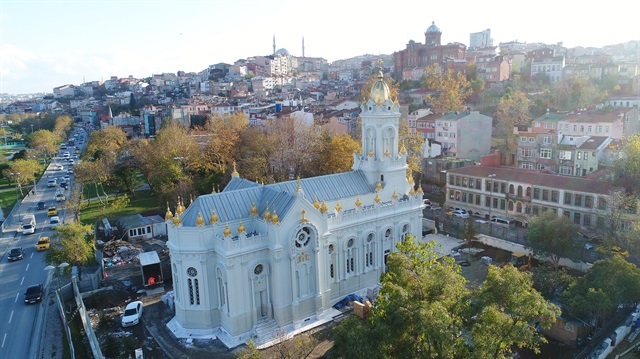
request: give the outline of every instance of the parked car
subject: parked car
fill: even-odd
[[[139,323],[142,316],[143,309],[143,305],[141,301],[135,301],[130,303],[126,306],[122,317],[121,322],[122,327],[127,327],[136,325]]]
[[[59,215],[58,214],[58,212],[57,207],[53,206],[52,206],[48,208],[47,215],[50,217]]]
[[[469,218],[469,213],[462,209],[456,209],[452,211],[452,214],[457,217],[462,218]]]
[[[60,225],[61,224],[59,216],[53,216],[51,217],[50,218],[50,226],[52,229]]]
[[[44,287],[42,283],[30,286],[29,286],[25,292],[24,297],[24,302],[27,304],[31,304],[36,303],[41,301],[44,293]]]
[[[41,237],[37,243],[36,246],[36,250],[39,251],[47,250],[50,246],[50,238],[48,237]]]
[[[42,201],[41,201],[37,203],[37,205],[36,209],[38,210],[42,210],[46,209],[46,202]]]
[[[15,247],[11,249],[9,253],[8,258],[9,261],[13,261],[22,260],[24,257],[24,249],[21,247]]]

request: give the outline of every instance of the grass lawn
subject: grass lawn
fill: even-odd
[[[110,206],[116,200],[116,196],[110,195],[109,200],[109,205],[105,206],[97,200],[92,200],[91,203],[80,211],[80,221],[84,224],[94,225],[96,221],[100,220],[105,217],[112,219],[127,215],[136,214],[153,210],[161,210],[162,204],[157,196],[152,195],[150,191],[137,191],[135,197],[128,196],[130,201],[128,206],[123,208],[114,208]]]

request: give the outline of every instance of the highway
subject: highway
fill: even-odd
[[[41,283],[50,287],[45,288],[46,294],[51,289],[48,279],[49,273],[44,269],[47,265],[44,261],[45,252],[36,252],[35,245],[40,237],[47,236],[53,239],[54,232],[50,227],[46,209],[50,206],[56,206],[62,223],[72,220],[72,216],[67,217],[63,206],[65,202],[56,202],[55,198],[56,190],[62,190],[59,186],[60,180],[67,175],[68,162],[60,156],[56,156],[49,165],[36,187],[36,193],[25,197],[18,209],[12,213],[12,218],[5,219],[15,224],[7,227],[0,240],[0,307],[0,358],[29,358],[39,343],[41,337],[33,337],[41,332],[38,327],[38,314],[44,310],[43,304],[47,297],[42,302],[35,304],[24,304],[24,291],[31,285]],[[26,214],[34,214],[36,219],[36,230],[34,234],[23,235],[19,223]],[[10,249],[15,247],[23,247],[25,251],[24,259],[12,262],[8,262],[8,253]],[[48,188],[47,183],[52,178],[57,178],[58,186]],[[40,200],[46,202],[45,210],[36,210],[37,204]],[[56,164],[63,164],[64,170],[55,170]],[[70,190],[74,175],[70,174],[69,188]],[[65,191],[65,195],[69,197],[69,189]],[[81,131],[82,136],[86,138],[86,133]],[[64,151],[73,152],[73,149]]]

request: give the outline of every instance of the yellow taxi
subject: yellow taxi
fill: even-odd
[[[52,206],[48,208],[47,214],[49,217],[53,216],[57,216],[58,214],[58,212],[57,207],[53,206]]]
[[[41,237],[38,241],[36,245],[36,250],[39,251],[43,251],[49,249],[50,245],[50,238],[48,237]]]

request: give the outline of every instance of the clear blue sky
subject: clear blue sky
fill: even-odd
[[[470,33],[490,28],[495,42],[510,41],[555,43],[562,42],[568,47],[583,46],[599,47],[640,39],[638,20],[640,0],[627,0],[605,3],[542,0],[526,3],[499,0],[475,1],[382,1],[324,0],[316,1],[294,0],[203,0],[199,1],[127,0],[38,0],[0,0],[0,93],[52,92],[53,87],[69,83],[79,84],[84,81],[107,79],[111,76],[125,77],[130,75],[139,78],[162,72],[200,71],[212,64],[272,53],[272,36],[276,35],[276,48],[287,48],[292,55],[302,56],[301,40],[304,35],[306,56],[325,58],[330,61],[366,54],[387,54],[403,49],[409,40],[424,42],[424,33],[433,20],[441,30],[443,43],[460,42],[468,45]]]

